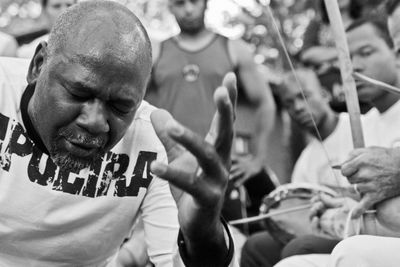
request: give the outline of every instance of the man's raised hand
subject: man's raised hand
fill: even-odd
[[[151,171],[156,175],[170,182],[173,195],[178,207],[178,218],[185,242],[188,255],[193,261],[202,266],[216,266],[224,261],[227,251],[222,224],[220,220],[220,216],[229,175],[231,147],[233,136],[234,106],[236,99],[236,79],[234,74],[230,73],[225,76],[222,86],[216,89],[213,97],[218,110],[215,115],[208,134],[205,140],[195,133],[181,125],[173,119],[171,115],[165,111],[161,110],[154,111],[151,116],[152,123],[167,152],[168,160],[168,165],[156,161],[151,164]]]

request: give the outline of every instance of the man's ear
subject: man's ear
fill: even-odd
[[[40,42],[35,51],[35,53],[30,63],[29,70],[28,68],[27,80],[28,84],[32,84],[37,82],[36,81],[41,71],[43,65],[47,59],[47,44],[45,41],[41,41],[43,42]]]

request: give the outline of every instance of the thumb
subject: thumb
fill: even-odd
[[[363,213],[374,205],[374,202],[370,194],[365,194],[358,204],[354,207],[352,215],[352,219],[357,219],[362,216]]]
[[[184,148],[177,143],[169,136],[168,131],[168,125],[173,124],[175,121],[171,114],[165,110],[161,109],[157,109],[152,112],[150,116],[151,122],[155,131],[157,135],[164,147],[167,153],[168,161],[170,162],[184,152]]]
[[[328,208],[338,208],[342,206],[343,206],[343,198],[337,198],[330,196],[326,194],[320,194],[320,201],[324,203],[324,205]]]
[[[233,106],[233,109],[236,110],[237,92],[237,82],[236,75],[232,72],[228,72],[224,77],[222,84],[222,86],[227,88],[230,99]]]

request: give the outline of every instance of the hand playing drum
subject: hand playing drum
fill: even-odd
[[[263,222],[266,228],[274,239],[284,245],[288,243],[292,239],[297,236],[313,233],[310,223],[310,215],[311,199],[318,195],[336,196],[336,193],[328,187],[312,184],[304,183],[297,183],[295,184],[288,184],[280,186],[263,199],[263,203],[260,208],[261,214],[280,212],[281,210],[283,214],[273,216],[264,220]],[[295,208],[299,206],[299,210]],[[291,212],[285,212],[286,210]]]

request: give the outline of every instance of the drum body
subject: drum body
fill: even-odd
[[[334,191],[326,187],[312,184],[302,183],[295,184],[289,184],[281,185],[265,197],[264,197],[262,205],[260,207],[260,213],[265,214],[271,212],[283,211],[289,208],[293,208],[303,206],[309,204],[311,199],[318,194],[326,194],[332,196],[337,195]],[[312,233],[311,225],[309,216],[310,214],[310,209],[302,209],[304,210],[293,211],[271,217],[262,221],[263,226],[268,230],[272,237],[278,242],[284,245],[297,236],[308,234]]]

